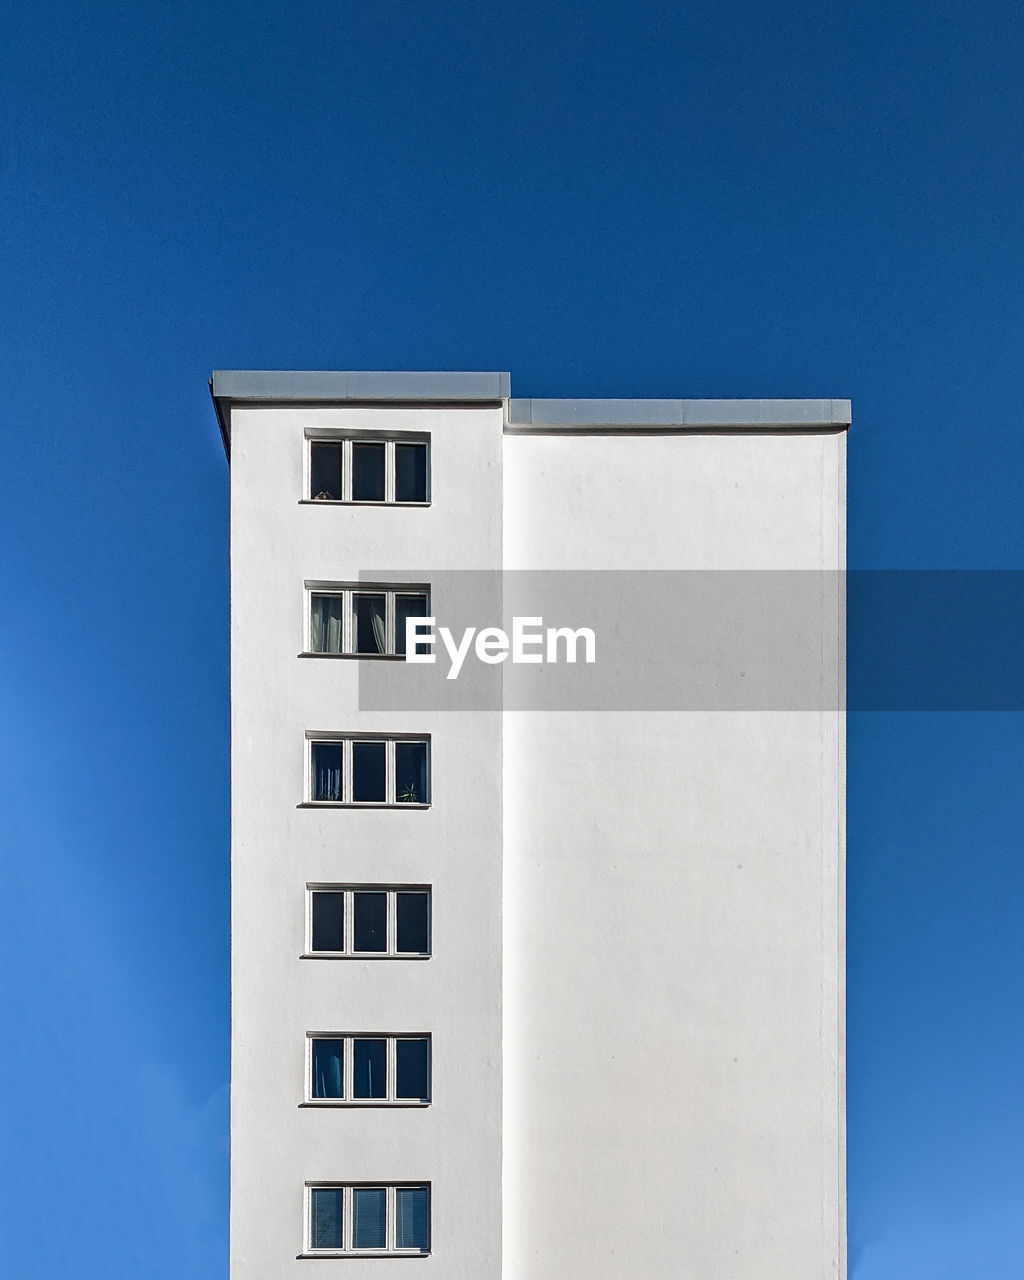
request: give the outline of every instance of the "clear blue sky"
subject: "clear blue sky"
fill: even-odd
[[[1024,167],[1020,8],[1008,3],[615,3],[276,4],[17,1],[0,12],[3,214],[0,482],[0,831],[6,866],[0,909],[2,1138],[0,1274],[16,1279],[203,1280],[226,1277],[228,1004],[227,473],[205,385],[211,368],[510,368],[520,396],[851,396],[850,559],[855,568],[1024,568],[1020,493]],[[851,1275],[857,1280],[1019,1280],[1024,1252],[1024,1117],[1021,1105],[1021,715],[872,713],[850,718],[849,1146]]]

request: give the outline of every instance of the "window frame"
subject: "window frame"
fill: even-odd
[[[389,1032],[375,1031],[319,1031],[306,1031],[305,1068],[305,1083],[302,1106],[356,1108],[374,1107],[395,1108],[427,1108],[433,1102],[432,1050],[431,1033],[416,1031]],[[354,1093],[354,1042],[366,1039],[382,1039],[386,1041],[386,1077],[385,1096],[377,1098],[355,1098]],[[313,1095],[313,1070],[314,1042],[319,1040],[340,1040],[344,1042],[343,1059],[343,1098],[320,1098]],[[398,1098],[397,1093],[397,1047],[398,1041],[427,1041],[427,1098]]]
[[[305,580],[304,588],[303,648],[300,657],[405,661],[406,654],[397,651],[397,596],[424,596],[426,603],[426,616],[430,615],[431,593],[430,584],[421,583],[337,582],[314,580]],[[385,653],[361,652],[355,650],[355,595],[385,595]],[[315,650],[312,646],[312,601],[314,596],[326,596],[339,597],[342,602],[342,651],[338,653]]]
[[[302,1257],[425,1257],[430,1255],[432,1246],[432,1187],[430,1181],[405,1181],[369,1180],[347,1181],[319,1180],[305,1182],[303,1200],[304,1220]],[[354,1227],[353,1218],[354,1189],[385,1189],[385,1247],[381,1249],[351,1248]],[[425,1190],[427,1194],[427,1240],[425,1248],[399,1249],[397,1245],[397,1193],[399,1189]],[[316,1248],[313,1244],[312,1193],[317,1190],[340,1190],[342,1194],[342,1248]]]
[[[306,731],[304,800],[300,803],[299,808],[391,809],[419,811],[429,809],[432,803],[432,762],[431,735],[427,733],[395,733]],[[359,801],[353,799],[354,776],[352,744],[382,741],[385,745],[385,796],[383,800]],[[401,801],[397,799],[397,782],[396,745],[400,743],[424,743],[426,747],[426,785],[427,799],[423,801]],[[315,774],[314,763],[314,747],[319,744],[342,745],[341,789],[343,798],[338,800],[323,800],[314,797]]]
[[[371,884],[306,882],[305,933],[305,949],[301,958],[305,959],[404,960],[428,960],[432,954],[432,886],[428,884]],[[385,951],[377,952],[356,951],[352,946],[354,939],[354,894],[358,892],[382,892],[387,894],[387,946]],[[348,948],[341,951],[314,951],[313,946],[313,896],[317,891],[344,894],[343,909],[343,938]],[[402,893],[413,893],[425,895],[427,900],[427,952],[402,952],[397,950],[397,896]]]
[[[353,429],[315,429],[307,428],[304,433],[303,495],[299,503],[323,506],[390,506],[416,508],[430,507],[432,498],[432,462],[431,433],[419,431],[395,431],[383,432]],[[385,482],[385,495],[383,499],[352,499],[353,444],[385,444],[384,478]],[[425,482],[426,496],[422,501],[397,500],[395,496],[396,486],[396,455],[395,448],[396,444],[415,444],[424,446],[426,450]],[[341,498],[317,499],[312,492],[312,449],[313,445],[332,445],[341,447]]]

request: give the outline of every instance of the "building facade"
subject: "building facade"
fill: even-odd
[[[306,1267],[356,1280],[415,1258],[443,1280],[678,1280],[814,1280],[845,1276],[844,1013],[844,762],[842,572],[845,568],[846,401],[548,401],[511,399],[508,374],[216,372],[210,384],[231,467],[232,909],[231,1280],[282,1280]],[[457,616],[481,628],[504,621],[511,594],[528,601],[536,592],[550,621],[596,631],[596,663],[564,668],[565,685],[521,686],[514,664],[480,663],[448,682],[440,639],[436,667],[404,661],[406,619]],[[786,663],[755,669],[760,656],[786,651]],[[797,615],[800,635],[778,637]]]

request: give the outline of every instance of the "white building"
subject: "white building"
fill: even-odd
[[[842,710],[846,401],[547,401],[510,399],[508,374],[216,372],[210,385],[231,464],[232,846],[231,1280],[286,1280],[313,1263],[316,1276],[375,1277],[413,1257],[443,1280],[817,1280],[845,1276],[844,1017],[844,720]],[[479,664],[448,683],[444,669],[395,661],[407,615],[445,615],[444,593],[514,581],[527,597],[535,570],[539,590],[571,597],[573,616],[549,620],[596,630],[596,664],[562,669],[569,692],[549,706],[515,678],[554,670]],[[793,671],[761,659],[789,649],[779,634],[799,614]],[[679,681],[658,666],[685,650]],[[658,623],[682,616],[686,640]]]

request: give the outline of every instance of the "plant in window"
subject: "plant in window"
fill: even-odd
[[[415,785],[411,783],[406,783],[400,790],[397,797],[398,803],[420,803]]]

